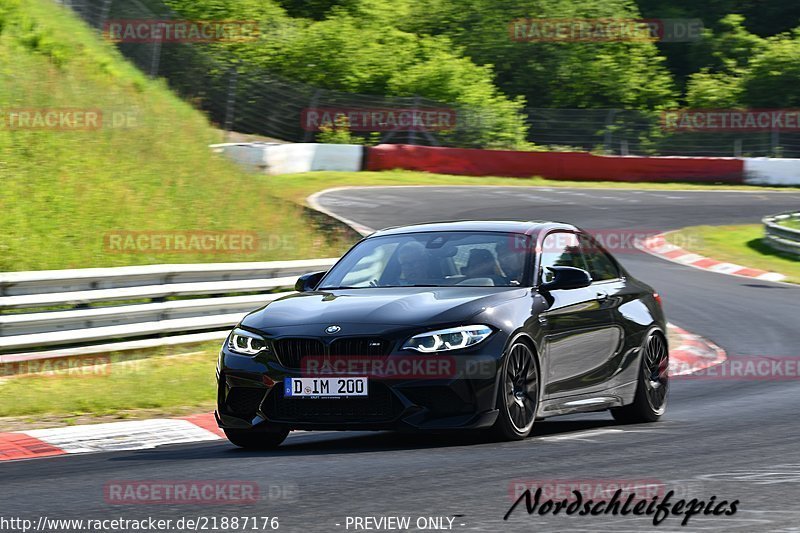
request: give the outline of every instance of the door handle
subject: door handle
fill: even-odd
[[[603,291],[598,291],[597,294],[597,298],[599,301],[603,301],[607,300],[609,296],[607,292]]]

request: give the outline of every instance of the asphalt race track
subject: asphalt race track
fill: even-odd
[[[668,413],[658,425],[617,426],[605,412],[538,422],[533,439],[512,443],[496,443],[465,436],[414,436],[389,433],[300,433],[292,435],[279,451],[260,453],[240,451],[224,441],[123,452],[22,461],[0,465],[3,515],[35,518],[46,511],[49,518],[172,518],[206,516],[278,516],[283,531],[346,531],[347,516],[398,516],[454,518],[452,529],[468,531],[731,531],[797,531],[800,524],[800,384],[795,380],[673,380]],[[607,229],[664,230],[699,224],[757,223],[761,216],[800,206],[800,193],[711,191],[695,192],[535,188],[402,187],[338,190],[321,195],[317,200],[325,208],[371,228],[419,222],[458,219],[554,219],[578,224],[588,230]],[[775,358],[800,356],[800,287],[700,271],[636,252],[616,255],[633,274],[654,285],[663,296],[669,321],[710,339],[726,349],[732,360],[748,356]],[[510,488],[515,480],[554,480],[595,483],[657,480],[680,497],[740,501],[736,515],[720,517],[697,515],[683,528],[679,517],[670,517],[655,528],[651,517],[528,515],[521,505],[506,522],[502,519],[512,502]],[[250,480],[260,483],[264,497],[257,505],[111,505],[104,499],[104,485],[112,480]]]

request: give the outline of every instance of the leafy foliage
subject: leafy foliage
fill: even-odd
[[[706,34],[707,49],[713,58],[712,66],[704,68],[690,77],[686,97],[689,107],[736,107],[769,108],[796,107],[800,104],[800,29],[765,38],[759,37],[745,29],[743,16],[731,15],[722,20],[724,31],[716,35]]]
[[[318,87],[354,93],[393,96],[416,96],[450,104],[493,119],[484,121],[472,141],[475,145],[514,147],[524,143],[526,130],[521,112],[525,100],[508,97],[496,88],[491,67],[477,65],[464,56],[461,49],[444,36],[421,35],[402,29],[390,21],[402,14],[412,16],[409,5],[396,5],[384,0],[366,0],[347,6],[337,5],[321,20],[290,18],[277,3],[260,2],[249,10],[241,3],[230,3],[230,12],[218,13],[219,3],[208,1],[171,0],[170,5],[182,15],[204,18],[249,18],[262,21],[264,38],[256,43],[218,43],[213,45],[216,55],[241,66],[241,72],[251,72],[263,69],[272,74]],[[270,18],[264,18],[264,11],[272,13]]]
[[[363,138],[351,134],[349,120],[344,116],[336,118],[333,124],[325,124],[320,127],[320,132],[317,136],[317,142],[329,144],[363,144]]]
[[[448,0],[432,0],[421,17],[417,13],[401,21],[400,25],[421,33],[447,36],[476,63],[491,66],[496,73],[495,82],[506,94],[523,96],[530,107],[622,107],[636,109],[653,109],[672,104],[674,97],[671,79],[655,46],[650,42],[521,42],[513,40],[509,32],[512,21],[519,18],[572,19],[600,18],[633,20],[641,17],[635,5],[627,0],[598,1],[524,0],[516,1],[470,0],[455,3]]]
[[[395,96],[418,96],[455,105],[471,116],[483,116],[483,127],[465,143],[487,146],[523,147],[525,132],[521,111],[523,107],[620,108],[651,114],[680,105],[707,107],[752,106],[787,107],[800,101],[797,24],[800,16],[800,3],[767,3],[756,0],[718,0],[708,3],[683,0],[243,0],[167,0],[172,8],[187,16],[261,20],[264,38],[257,43],[218,43],[210,46],[214,54],[235,62],[243,69],[265,69],[278,75],[323,88],[355,93]],[[692,43],[656,43],[647,41],[593,42],[524,42],[513,39],[513,20],[522,18],[569,19],[603,18],[625,20],[656,18],[700,18],[706,28],[700,40]]]

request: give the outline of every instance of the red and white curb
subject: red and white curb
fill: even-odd
[[[668,324],[674,340],[675,336],[680,339],[679,345],[670,348],[670,375],[675,376],[687,375],[723,363],[727,358],[726,351],[710,341],[672,324]]]
[[[0,461],[25,459],[70,454],[150,449],[166,444],[177,444],[217,440],[224,437],[224,433],[218,428],[212,412],[180,418],[156,419],[82,425],[8,433],[0,433]]]
[[[680,247],[667,242],[666,237],[669,233],[663,233],[635,243],[637,248],[650,254],[670,261],[700,269],[719,273],[739,276],[769,281],[780,281],[786,278],[783,274],[745,267],[736,264],[718,261],[686,250]]]
[[[167,444],[179,444],[218,440],[224,438],[224,433],[217,426],[213,413],[205,413],[192,416],[83,425],[5,433],[0,433],[0,461],[21,460],[72,454],[79,454],[150,449]],[[726,357],[724,351],[709,341],[670,324],[672,343],[677,336],[680,340],[679,345],[670,350],[670,374],[676,376],[692,373],[722,363]]]

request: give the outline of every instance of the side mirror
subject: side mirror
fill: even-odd
[[[295,284],[295,290],[298,292],[306,292],[313,291],[327,271],[321,271],[304,274],[300,277]]]
[[[592,280],[590,275],[587,271],[578,268],[562,266],[547,267],[552,272],[553,276],[552,280],[542,284],[540,288],[545,291],[574,289],[587,287],[591,285]]]

